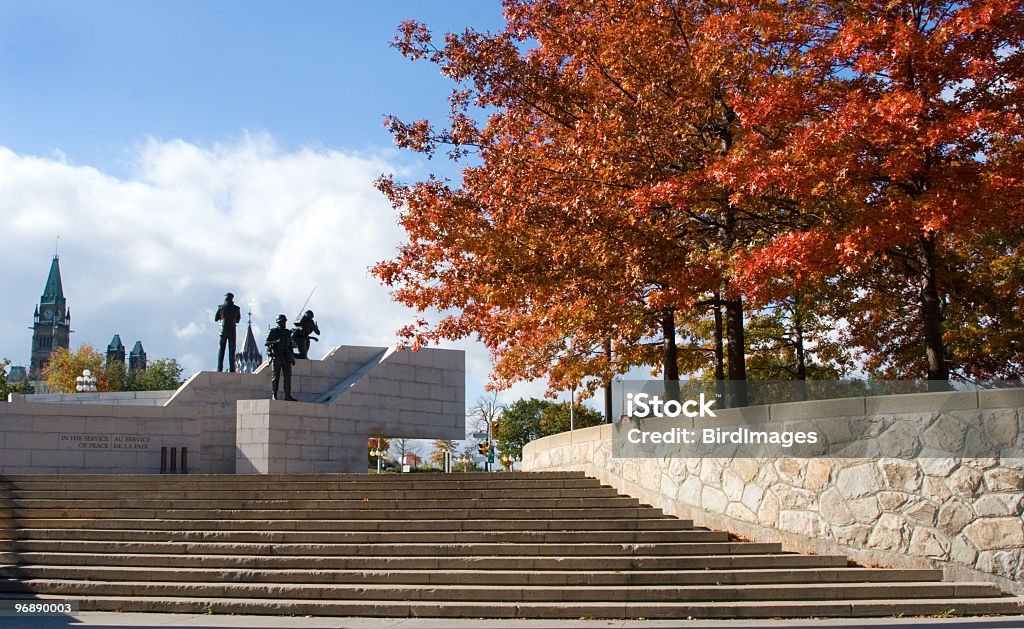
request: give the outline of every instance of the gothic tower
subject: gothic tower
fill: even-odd
[[[251,311],[248,314],[248,329],[240,351],[234,357],[237,372],[242,373],[252,373],[263,363],[263,358],[259,351],[252,329],[251,322]]]
[[[115,334],[111,342],[108,346],[106,352],[106,365],[111,365],[116,363],[125,364],[126,350],[120,338],[119,334]]]
[[[140,340],[136,342],[129,356],[129,372],[135,372],[145,370],[147,367],[147,355]]]
[[[42,380],[42,371],[55,348],[70,349],[71,317],[63,291],[59,263],[59,258],[56,254],[52,261],[49,273],[39,305],[35,308],[33,330],[33,336],[29,380]]]

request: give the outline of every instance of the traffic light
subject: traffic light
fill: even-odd
[[[489,456],[490,448],[490,444],[486,441],[478,444],[478,452],[485,457]]]
[[[499,430],[499,421],[496,420],[492,422],[491,427],[491,435],[493,436],[498,434]]]

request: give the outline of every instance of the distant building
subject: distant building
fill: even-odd
[[[263,363],[263,358],[259,350],[252,330],[251,321],[252,312],[249,312],[247,333],[240,350],[234,356],[236,371],[240,373],[252,373]]]
[[[127,367],[129,372],[141,371],[147,368],[147,355],[142,345],[141,341],[137,341],[127,358]],[[115,334],[106,351],[106,364],[110,365],[115,363],[126,364],[126,349],[121,340],[119,334]]]
[[[23,366],[11,366],[8,375],[7,379],[10,384],[14,384],[26,381],[28,376],[26,368]]]
[[[33,335],[30,365],[28,376],[30,381],[41,381],[43,369],[49,360],[53,351],[58,348],[70,349],[71,314],[64,296],[59,265],[59,256],[55,255],[52,260],[48,276],[40,302],[36,307],[33,317]]]
[[[129,356],[129,372],[135,372],[145,370],[147,367],[147,355],[143,348],[142,342],[137,340]]]
[[[124,364],[126,359],[126,350],[120,338],[119,334],[115,334],[106,351],[106,364],[109,365],[116,363]]]

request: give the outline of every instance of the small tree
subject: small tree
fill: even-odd
[[[126,390],[139,391],[149,391],[172,390],[177,389],[182,383],[181,377],[183,372],[183,367],[174,359],[157,359],[149,364],[145,369],[128,373],[126,381]],[[120,365],[123,371],[123,364]]]
[[[443,465],[445,454],[446,452],[454,458],[456,449],[454,441],[447,439],[439,439],[432,442],[433,449],[429,457],[430,462],[434,464]]]
[[[498,404],[497,393],[492,393],[480,396],[471,408],[467,414],[468,418],[472,421],[475,429],[480,432],[487,432],[489,424],[498,419],[502,411],[502,405]]]
[[[82,375],[83,371],[89,369],[97,379],[97,391],[112,391],[111,384],[103,370],[104,356],[97,351],[90,344],[83,344],[74,352],[64,348],[55,348],[43,369],[42,374],[47,386],[51,391],[59,393],[72,393],[76,391],[76,378]]]
[[[412,451],[412,440],[407,438],[396,438],[390,440],[390,453],[398,460],[400,465],[404,465],[406,460],[406,454]]]
[[[570,415],[570,402],[550,403],[542,410],[539,420],[539,424],[542,434],[546,436],[570,430],[570,425],[577,429],[602,424],[604,419],[602,414],[588,407],[578,404],[572,406],[572,415]],[[515,456],[519,459],[522,450]],[[510,454],[507,450],[502,450],[506,455]]]

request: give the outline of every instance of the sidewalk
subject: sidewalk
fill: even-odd
[[[765,628],[812,629],[822,627],[850,628],[903,626],[918,629],[1024,629],[1024,616],[950,618],[815,619],[722,621],[718,620],[648,620],[566,620],[562,621],[495,619],[397,619],[205,615],[171,614],[84,612],[74,617],[0,617],[0,629],[71,629],[146,628],[151,627],[193,629],[211,628],[292,629],[576,629],[664,629],[677,628],[700,629],[756,629]]]

